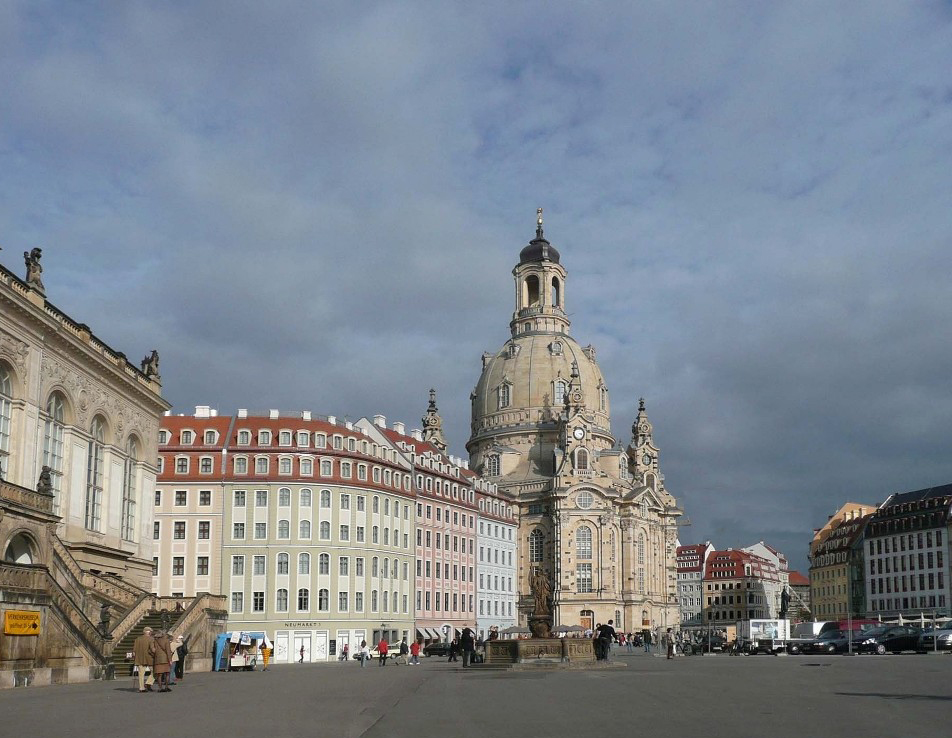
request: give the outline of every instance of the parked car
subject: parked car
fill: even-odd
[[[916,647],[918,652],[923,653],[935,650],[939,650],[952,651],[952,621],[936,630],[930,629],[924,630],[920,636]]]
[[[863,637],[862,631],[858,630],[850,631],[830,630],[822,634],[815,640],[801,647],[802,653],[813,654],[828,654],[843,653],[848,652],[851,640],[854,650]]]
[[[396,659],[399,654],[399,641],[395,644],[391,643],[388,647],[388,660]],[[371,660],[377,660],[379,657],[379,652],[376,645],[369,651]]]
[[[919,628],[911,626],[883,626],[867,630],[862,633],[860,641],[856,646],[856,650],[861,653],[876,653],[881,655],[887,653],[899,653],[906,650],[917,650],[921,632]]]
[[[433,656],[448,656],[450,652],[450,643],[441,641],[438,641],[424,646],[423,651],[424,655],[428,657]]]
[[[810,643],[817,638],[820,634],[825,621],[808,621],[794,625],[791,635],[787,642],[787,652],[794,655],[801,653],[804,646]]]
[[[727,643],[727,638],[716,633],[712,633],[709,638],[707,634],[702,635],[699,642],[701,652],[703,653],[719,651],[723,651]]]

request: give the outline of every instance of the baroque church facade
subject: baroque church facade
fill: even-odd
[[[557,251],[544,236],[540,209],[535,237],[522,251],[514,271],[515,308],[510,325],[511,336],[496,354],[483,353],[481,374],[472,395],[471,436],[467,444],[472,469],[498,485],[500,496],[508,497],[519,510],[517,565],[519,622],[524,624],[533,608],[529,577],[537,571],[548,577],[551,587],[554,624],[590,627],[613,618],[617,630],[658,629],[677,625],[676,570],[677,523],[682,512],[665,487],[659,464],[659,454],[643,399],[633,424],[631,440],[624,449],[611,433],[609,391],[592,346],[582,347],[571,335],[566,303],[567,272]]]

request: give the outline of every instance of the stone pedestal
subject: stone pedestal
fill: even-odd
[[[495,640],[486,643],[486,664],[491,665],[520,664],[541,664],[596,663],[592,639],[554,638],[533,638],[522,640]]]

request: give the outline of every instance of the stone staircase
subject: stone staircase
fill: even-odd
[[[162,614],[151,610],[115,645],[111,655],[111,662],[114,668],[114,674],[116,678],[131,676],[134,663],[126,660],[126,654],[132,652],[135,639],[143,633],[146,627],[150,627],[154,630],[162,629],[163,625]],[[173,617],[172,627],[178,619]]]

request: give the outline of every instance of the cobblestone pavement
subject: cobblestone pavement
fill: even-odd
[[[543,736],[547,738],[632,736],[649,732],[652,738],[695,736],[707,738],[799,738],[828,735],[844,738],[929,737],[947,735],[952,705],[952,655],[780,657],[733,657],[722,655],[673,659],[621,652],[614,657],[628,663],[628,669],[574,672],[514,672],[462,669],[443,660],[424,659],[421,666],[371,665],[361,669],[355,662],[275,666],[267,672],[191,674],[169,694],[138,694],[128,676],[118,681],[1,691],[0,696],[0,736],[48,736],[217,738],[325,736],[355,738]]]

